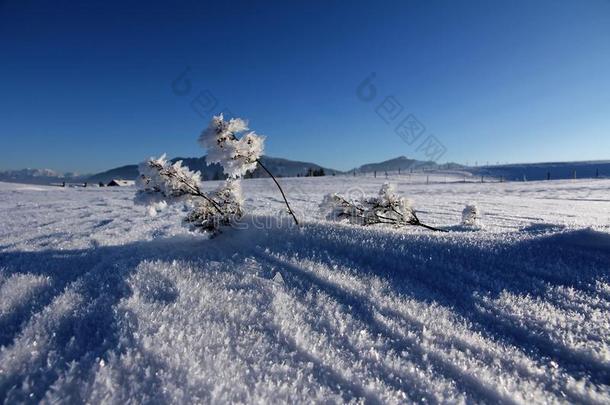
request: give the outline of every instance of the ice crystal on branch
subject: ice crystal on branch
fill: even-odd
[[[172,163],[167,161],[165,155],[150,159],[139,166],[140,176],[137,182],[139,189],[136,195],[136,202],[146,204],[150,215],[155,216],[158,209],[162,209],[166,203],[187,202],[191,205],[192,209],[184,220],[185,223],[199,230],[217,232],[221,226],[227,226],[243,216],[243,201],[238,180],[248,172],[253,170],[259,165],[273,180],[281,193],[287,208],[294,220],[298,224],[295,214],[291,209],[278,181],[259,160],[263,150],[264,137],[257,135],[252,131],[245,133],[248,129],[246,121],[239,119],[231,119],[225,122],[223,114],[214,117],[199,138],[200,144],[208,150],[207,164],[219,163],[229,178],[224,185],[211,194],[203,193],[200,186],[201,176],[199,172],[194,172],[182,166],[182,160]]]
[[[164,207],[165,203],[189,202],[192,208],[184,221],[197,229],[214,232],[218,231],[219,227],[229,225],[243,215],[242,208],[243,201],[240,188],[237,182],[229,180],[211,195],[203,193],[200,185],[201,177],[199,172],[194,172],[183,166],[181,160],[173,163],[167,161],[164,155],[159,158],[152,158],[139,165],[140,175],[137,182],[139,189],[136,195],[136,202],[147,205],[149,214],[154,217],[157,210]]]
[[[411,201],[397,194],[394,184],[384,183],[381,188],[377,197],[373,197],[367,200],[366,204],[371,212],[373,212],[375,217],[397,222],[399,224],[408,224],[415,225],[418,221],[411,203]]]
[[[462,212],[462,225],[474,227],[479,226],[479,221],[481,214],[479,208],[474,204],[466,205]]]
[[[358,200],[348,200],[337,194],[330,194],[325,197],[320,207],[326,214],[327,219],[343,221],[364,226],[378,224],[388,224],[396,226],[403,226],[410,225],[421,226],[433,230],[441,230],[421,223],[416,214],[409,200],[397,194],[394,187],[386,182],[380,189],[378,196],[365,198]]]
[[[223,115],[221,114],[217,116],[214,116],[209,125],[202,133],[199,138],[199,142],[208,152],[206,160],[208,164],[219,163],[223,168],[224,173],[231,178],[236,178],[244,176],[247,172],[252,171],[256,168],[258,160],[263,152],[264,137],[259,135],[252,131],[246,133],[240,138],[239,136],[248,130],[246,121],[236,118],[225,121]]]
[[[222,226],[228,226],[240,219],[243,215],[242,207],[243,203],[243,199],[241,193],[241,187],[237,181],[227,180],[223,186],[210,196],[209,200],[203,199],[198,200],[192,209],[184,220],[188,224],[194,228],[206,231],[215,232]],[[220,210],[215,208],[220,206]]]
[[[143,197],[147,196],[163,200],[166,199],[175,202],[185,199],[189,199],[194,195],[201,193],[200,188],[201,176],[199,172],[194,172],[182,166],[182,161],[178,161],[172,164],[166,160],[165,154],[158,158],[152,158],[140,164],[139,167],[140,176],[137,180],[137,184],[139,188],[138,196]]]
[[[345,219],[349,221],[357,219],[357,214],[360,208],[356,206],[356,203],[348,201],[338,194],[334,193],[325,195],[320,206],[321,211],[325,214],[326,219],[331,220],[341,220]]]

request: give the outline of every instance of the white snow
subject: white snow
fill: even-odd
[[[576,180],[512,183],[462,183],[462,175],[416,174],[379,179],[347,176],[279,180],[303,226],[296,228],[270,178],[242,181],[247,218],[213,239],[182,226],[184,206],[171,205],[149,217],[144,206],[133,205],[135,188],[66,188],[0,183],[0,402],[135,403],[336,403],[351,402],[389,403],[438,402],[463,403],[610,403],[610,180]],[[363,227],[326,221],[317,206],[328,192],[355,199],[375,194],[386,180],[395,184],[398,194],[411,199],[421,222],[450,230],[445,234],[418,228]],[[461,226],[464,204],[477,204],[481,228]],[[203,182],[205,189],[214,190],[219,182]]]
[[[239,178],[244,176],[248,172],[255,170],[257,166],[257,160],[262,155],[264,147],[264,136],[258,135],[253,131],[242,134],[248,130],[247,122],[239,118],[233,118],[227,121],[224,120],[223,114],[213,117],[208,126],[202,133],[198,139],[201,146],[207,150],[207,155],[206,160],[208,164],[215,163],[219,163],[223,168],[224,173],[230,178]]]
[[[467,204],[464,208],[462,212],[462,225],[467,226],[471,226],[473,227],[478,225],[480,220],[481,214],[476,204]]]

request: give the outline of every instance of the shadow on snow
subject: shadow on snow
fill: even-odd
[[[376,305],[363,294],[357,296],[323,280],[314,274],[275,256],[305,259],[331,266],[338,265],[359,276],[375,276],[386,280],[396,294],[425,302],[434,302],[451,309],[486,337],[516,346],[535,356],[553,359],[573,377],[585,377],[595,384],[603,384],[610,380],[610,366],[583,357],[553,342],[549,336],[482,309],[481,297],[495,298],[505,291],[534,298],[547,296],[549,287],[570,287],[588,294],[600,294],[595,283],[610,280],[610,245],[608,235],[586,230],[549,235],[538,229],[531,237],[509,242],[499,240],[492,242],[466,238],[466,234],[432,235],[425,233],[405,235],[321,224],[308,224],[301,228],[230,230],[211,241],[189,236],[80,250],[0,251],[0,283],[15,274],[41,275],[50,279],[50,284],[32,299],[7,314],[0,314],[0,346],[9,347],[18,339],[28,321],[76,282],[87,305],[61,322],[53,337],[57,368],[53,373],[36,372],[32,375],[7,374],[0,382],[0,398],[5,398],[10,387],[18,387],[27,380],[35,385],[35,396],[40,399],[71,361],[91,366],[112,351],[120,351],[119,337],[122,326],[115,311],[117,301],[131,294],[128,284],[129,277],[143,260],[190,260],[194,261],[223,260],[236,254],[257,257],[278,267],[286,278],[288,287],[302,295],[312,288],[323,291],[343,305],[352,307],[354,316],[373,332],[386,336],[393,341],[397,351],[411,351],[414,356],[424,356],[423,352],[402,337],[396,335],[376,319],[371,309]],[[454,379],[467,391],[486,398],[493,398],[493,390],[479,385],[439,358],[431,358],[432,364],[448,377]],[[169,286],[159,295],[152,294],[150,299],[175,300],[177,293]],[[411,385],[408,389],[423,398],[427,393]],[[409,381],[395,382],[388,378],[389,385],[408,385]],[[291,337],[284,337],[283,341],[290,343]],[[358,390],[344,382],[351,391]],[[382,375],[391,373],[378,369]],[[403,319],[408,324],[414,320]]]

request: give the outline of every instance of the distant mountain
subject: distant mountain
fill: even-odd
[[[528,180],[546,180],[548,176],[551,180],[561,179],[582,178],[610,177],[610,161],[606,160],[602,161],[553,162],[495,165],[497,166],[468,167],[467,170],[475,175],[481,175],[498,178],[502,177],[506,180],[510,181],[515,180],[519,181]]]
[[[101,182],[105,184],[109,182],[114,179],[135,180],[139,174],[137,165],[127,165],[119,167],[95,174],[87,178],[87,181],[91,183],[99,183]]]
[[[298,175],[305,175],[309,169],[316,170],[322,169],[326,175],[340,174],[344,172],[338,170],[321,166],[315,163],[289,160],[287,159],[264,156],[261,159],[262,163],[275,175],[278,175],[282,177],[295,177]],[[268,177],[260,168],[257,168],[254,173],[255,177]]]
[[[569,179],[574,177],[581,178],[610,177],[610,160],[598,161],[560,162],[509,164],[493,166],[469,167],[453,163],[438,164],[431,161],[421,161],[402,156],[377,163],[367,163],[348,172],[369,173],[376,172],[380,175],[387,171],[395,173],[400,170],[405,173],[411,170],[457,170],[469,172],[476,176],[503,178],[508,181],[537,180],[545,180],[549,174],[551,179]],[[139,174],[137,165],[126,165],[93,175],[81,175],[73,173],[59,173],[49,169],[29,169],[0,171],[0,181],[33,184],[80,183],[107,183],[113,179],[135,180]],[[263,163],[276,177],[295,177],[299,175],[305,175],[309,169],[314,170],[322,169],[328,175],[344,173],[334,169],[322,167],[314,163],[297,161],[273,157],[263,156],[261,159]],[[207,165],[205,156],[198,158],[175,158],[171,161],[182,160],[191,170],[200,171],[204,180],[215,180],[224,178],[221,166],[217,164]],[[268,177],[259,166],[249,177]]]
[[[35,169],[27,168],[29,169],[16,170],[0,171],[0,181],[9,182],[14,182],[32,184],[46,184],[66,182],[66,183],[75,182],[81,182],[87,176],[83,176],[73,173],[59,173],[49,169]]]
[[[336,170],[322,167],[314,163],[288,160],[286,159],[263,156],[261,159],[262,163],[277,177],[295,177],[298,175],[305,175],[309,169],[316,170],[323,169],[326,175],[342,173]],[[184,158],[178,157],[170,160],[173,162],[180,160],[193,171],[200,171],[204,180],[218,180],[224,178],[222,167],[218,164],[207,165],[206,156],[198,158]],[[106,183],[113,179],[119,179],[134,180],[139,175],[137,165],[126,165],[93,175],[87,178],[87,182],[96,183],[102,182]],[[268,177],[266,173],[259,167],[248,177]]]
[[[456,170],[463,169],[463,166],[455,163],[438,164],[432,161],[422,161],[414,159],[410,159],[404,156],[399,156],[399,157],[381,162],[377,163],[372,163],[366,164],[352,170],[357,172],[364,173],[379,172],[377,173],[390,172],[398,172],[399,170],[405,172],[412,170],[423,170],[421,169],[432,170],[445,169]]]

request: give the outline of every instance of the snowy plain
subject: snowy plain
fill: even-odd
[[[281,198],[268,178],[242,181],[248,216],[239,226],[211,239],[182,227],[180,207],[170,207],[151,218],[143,207],[133,205],[134,188],[63,188],[0,183],[0,402],[9,403],[344,403],[610,403],[610,180],[579,180],[497,183],[462,182],[462,173],[438,173],[427,179],[424,175],[390,176],[400,193],[412,199],[421,221],[451,231],[443,234],[418,228],[361,227],[327,222],[317,208],[324,194],[335,191],[353,197],[377,192],[385,177],[336,177],[280,179],[303,225],[297,229],[283,210]],[[459,226],[463,206],[475,202],[483,213],[480,230]]]

